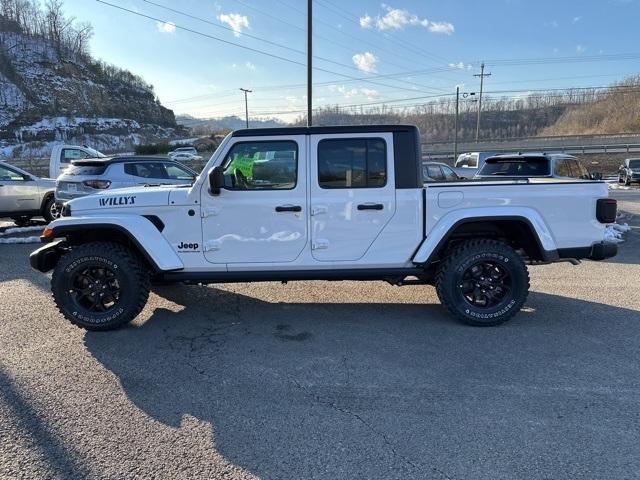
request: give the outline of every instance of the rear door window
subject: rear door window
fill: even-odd
[[[164,166],[161,162],[132,162],[124,164],[124,170],[126,174],[141,178],[150,179],[162,179],[167,178]]]
[[[367,139],[331,139],[321,140],[318,145],[318,175],[320,188],[380,188],[386,185],[387,175],[386,142],[379,138],[371,138]]]

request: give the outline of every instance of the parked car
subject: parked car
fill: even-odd
[[[168,157],[173,157],[174,155],[181,154],[185,153],[197,156],[198,153],[196,148],[194,147],[180,147],[168,152]]]
[[[526,153],[522,154],[511,154],[497,155],[486,159],[483,165],[474,177],[482,179],[501,177],[516,178],[567,178],[588,180],[595,178],[596,174],[592,175],[576,157],[565,154]]]
[[[90,158],[106,158],[106,156],[100,152],[87,146],[61,145],[55,145],[52,150],[49,163],[49,177],[53,179],[57,178],[64,170],[70,166],[72,161]]]
[[[629,159],[625,159],[623,163],[619,168],[618,175],[618,182],[629,186],[632,182],[636,182],[640,183],[640,158],[631,158]]]
[[[26,225],[34,216],[41,216],[48,222],[59,217],[59,211],[54,201],[55,180],[37,177],[17,167],[1,162],[0,167],[0,217],[9,217],[19,226]]]
[[[169,185],[192,184],[197,174],[187,167],[175,161],[159,157],[133,157],[112,157],[97,159],[76,160],[57,180],[55,191],[56,202],[60,204],[69,200],[105,190],[112,190],[134,186],[157,185]]]
[[[495,152],[467,152],[459,155],[454,164],[454,172],[461,178],[472,178],[482,166],[487,157],[488,158],[495,155]]]
[[[179,152],[170,156],[171,159],[177,161],[187,161],[202,160],[202,156],[197,155],[187,152]]]
[[[425,162],[423,165],[423,178],[425,182],[439,182],[460,180],[460,178],[451,167],[443,163],[435,162]]]
[[[433,284],[444,307],[458,319],[470,325],[489,326],[503,323],[519,311],[525,303],[529,289],[528,263],[537,265],[582,259],[602,260],[616,255],[617,244],[604,241],[607,224],[615,222],[617,205],[604,182],[562,182],[555,179],[534,179],[519,186],[516,181],[486,182],[423,183],[419,129],[403,125],[245,129],[229,134],[211,157],[201,175],[188,188],[168,187],[132,188],[125,191],[106,191],[69,201],[60,217],[43,232],[44,245],[30,255],[31,266],[43,272],[53,271],[51,285],[54,300],[64,316],[74,324],[90,330],[110,330],[134,320],[147,302],[151,281],[198,284],[232,282],[315,280],[382,280],[395,285]],[[249,155],[261,162],[256,182],[256,161],[249,178],[242,170]]]

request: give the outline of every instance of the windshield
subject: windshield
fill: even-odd
[[[544,158],[528,158],[526,159],[498,159],[488,160],[480,170],[479,175],[484,176],[521,176],[525,177],[534,176],[542,176],[549,175],[549,162]]]
[[[629,168],[633,168],[633,169],[637,168],[640,169],[640,159],[629,160]]]

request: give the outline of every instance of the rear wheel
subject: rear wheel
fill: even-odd
[[[629,174],[625,175],[625,179],[624,184],[626,186],[630,186],[631,182],[628,175]]]
[[[149,274],[145,265],[138,255],[119,244],[106,242],[92,242],[75,248],[60,259],[53,272],[51,284],[54,299],[61,313],[74,324],[88,330],[109,330],[117,328],[133,320],[140,312],[148,300],[150,285]]]
[[[502,242],[489,239],[468,240],[457,246],[442,264],[437,274],[436,285],[437,294],[442,304],[457,318],[467,324],[475,326],[494,326],[506,322],[522,308],[527,297],[529,289],[529,277],[527,269],[522,258],[513,248]]]

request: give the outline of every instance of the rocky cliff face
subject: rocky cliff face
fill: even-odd
[[[96,62],[88,58],[59,51],[44,39],[31,37],[18,32],[0,32],[0,155],[10,156],[31,150],[46,150],[46,145],[63,141],[89,144],[94,147],[115,150],[127,149],[136,144],[174,137],[183,133],[178,130],[173,112],[160,104],[155,98],[152,87],[128,72]]]

